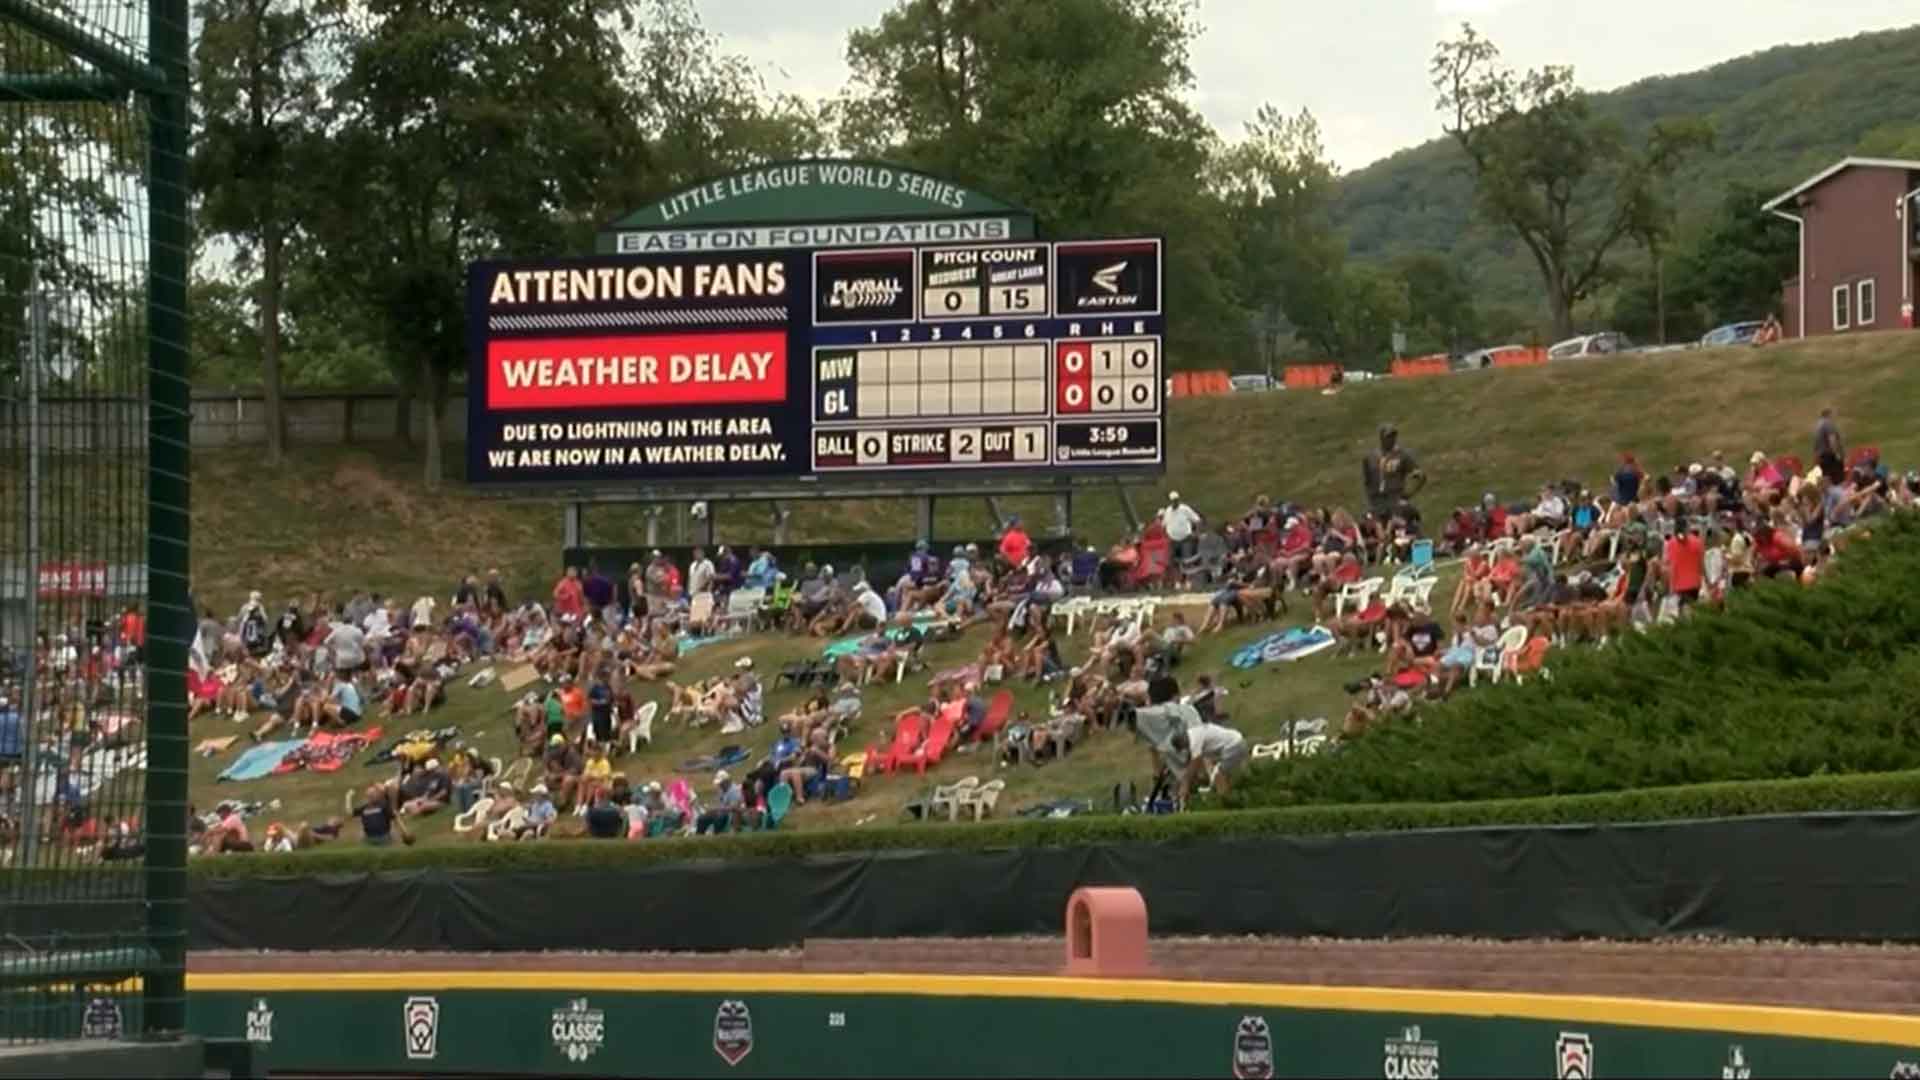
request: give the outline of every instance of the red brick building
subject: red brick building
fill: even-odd
[[[1798,275],[1783,282],[1784,332],[1789,338],[1914,326],[1915,262],[1920,252],[1920,161],[1848,157],[1765,204],[1762,209],[1798,224],[1800,231]]]

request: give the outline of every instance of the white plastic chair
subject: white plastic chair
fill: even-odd
[[[466,811],[455,816],[453,828],[456,833],[465,833],[473,831],[485,820],[495,801],[491,796],[482,796]]]
[[[1413,581],[1403,589],[1402,602],[1416,612],[1423,614],[1432,614],[1431,596],[1438,581],[1438,577],[1424,577]]]
[[[750,630],[766,595],[765,589],[735,589],[729,596],[725,613],[716,619],[716,629],[731,636],[738,636]]]
[[[490,842],[498,841],[526,827],[527,809],[523,806],[516,806],[500,820],[490,824],[487,829],[486,839]]]
[[[703,592],[691,599],[685,619],[685,626],[688,633],[698,636],[704,631],[711,631],[714,620],[715,600],[711,592]]]
[[[949,820],[957,820],[959,810],[974,789],[981,785],[978,776],[968,776],[953,784],[936,786],[929,801],[928,817],[936,815],[945,807]]]
[[[1374,577],[1343,585],[1335,597],[1335,617],[1342,616],[1347,605],[1351,602],[1356,611],[1364,611],[1369,604],[1375,592],[1381,589],[1386,583],[1386,578]]]
[[[1485,672],[1497,683],[1509,653],[1516,653],[1524,645],[1528,635],[1527,627],[1515,624],[1504,631],[1495,645],[1479,650],[1469,671],[1469,686],[1475,686],[1480,675]]]
[[[627,751],[630,755],[636,753],[641,742],[650,745],[652,725],[659,708],[659,701],[650,701],[636,709],[634,721],[627,733]]]
[[[990,814],[997,805],[998,798],[1006,786],[1005,779],[995,779],[970,790],[961,805],[972,810],[976,821]]]

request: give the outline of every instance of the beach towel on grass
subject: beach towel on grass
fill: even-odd
[[[858,634],[829,643],[823,650],[823,657],[829,661],[860,651],[861,643],[871,634]],[[898,642],[906,640],[910,633],[917,632],[924,637],[938,620],[929,617],[924,619],[917,619],[911,627],[897,626],[889,626],[885,632],[890,641]]]
[[[693,758],[682,762],[677,771],[684,772],[701,772],[731,767],[748,759],[750,752],[746,748],[736,745],[728,745],[711,755]]]
[[[713,635],[696,637],[682,632],[675,639],[680,653],[684,655],[702,647],[731,639],[722,635]]]
[[[223,781],[242,781],[262,779],[273,774],[283,759],[305,744],[305,739],[261,743],[248,749],[227,768],[220,773],[219,779]]]
[[[1248,669],[1270,662],[1297,660],[1332,647],[1336,643],[1333,634],[1325,628],[1316,626],[1311,628],[1293,628],[1269,635],[1237,651],[1230,660],[1233,667],[1240,669]]]

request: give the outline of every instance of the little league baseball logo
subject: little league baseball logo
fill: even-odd
[[[1556,1076],[1561,1080],[1591,1080],[1595,1077],[1594,1066],[1594,1048],[1592,1039],[1586,1033],[1561,1032],[1556,1043]]]
[[[406,1057],[411,1060],[431,1060],[437,1056],[437,1042],[440,1008],[436,998],[429,996],[411,996],[406,999],[403,1006],[403,1029]]]
[[[1238,1080],[1266,1080],[1274,1076],[1274,1048],[1269,1023],[1263,1016],[1252,1015],[1243,1017],[1236,1026],[1233,1043],[1233,1076]]]
[[[725,1000],[717,1008],[714,1026],[713,1045],[716,1052],[729,1066],[737,1066],[753,1050],[754,1038],[751,1014],[746,1003],[738,1000]]]

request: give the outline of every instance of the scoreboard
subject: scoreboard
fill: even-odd
[[[1164,469],[1164,328],[1161,240],[1148,238],[584,258],[564,261],[475,263],[469,275],[469,481],[480,484],[608,484],[814,477],[824,480],[892,476],[1158,472]]]

